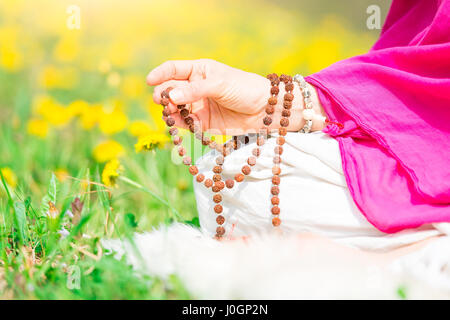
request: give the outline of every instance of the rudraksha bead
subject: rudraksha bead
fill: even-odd
[[[209,178],[205,180],[204,185],[208,188],[212,187],[213,186],[213,182],[211,178],[210,180]]]
[[[178,145],[182,143],[182,137],[178,136],[174,136],[173,141],[174,145]]]
[[[279,78],[280,81],[283,82],[287,81],[287,75],[283,74],[281,74]]]
[[[267,106],[265,110],[266,114],[273,114],[275,110],[276,109],[272,106],[271,105]]]
[[[292,101],[294,99],[294,95],[291,93],[286,93],[284,96],[285,101]]]
[[[292,107],[292,101],[284,101],[283,103],[283,107],[286,109],[291,109]]]
[[[218,204],[214,206],[214,211],[219,214],[223,212],[223,208],[222,205]]]
[[[260,146],[264,145],[265,141],[264,137],[261,136],[257,138],[257,145]]]
[[[233,189],[234,184],[234,180],[230,179],[227,179],[225,182],[227,188],[231,189],[232,187]]]
[[[251,166],[254,166],[256,163],[256,158],[254,157],[250,157],[247,159],[247,163]]]
[[[170,118],[167,118],[166,122],[167,126],[172,127],[174,124],[175,126],[175,119],[172,118],[172,117],[168,117]]]
[[[274,156],[273,159],[273,163],[277,164],[281,163],[281,157],[279,156]]]
[[[194,123],[194,119],[193,118],[189,116],[190,117],[187,117],[184,119],[186,124],[189,125],[193,124]]]
[[[183,164],[187,165],[191,165],[192,162],[191,157],[187,156],[185,156],[182,160]]]
[[[161,104],[164,106],[168,106],[168,105],[170,101],[168,98],[165,97],[161,99]]]
[[[180,146],[178,149],[178,152],[179,156],[184,156],[186,153],[186,149],[184,147]]]
[[[278,145],[283,145],[285,142],[285,138],[281,136],[279,136],[276,141]]]
[[[271,105],[276,105],[277,103],[277,98],[273,96],[268,99],[268,104]]]
[[[215,194],[213,197],[213,201],[216,203],[220,203],[222,200],[222,196],[219,194]]]
[[[161,98],[169,98],[169,93],[173,88],[171,87],[169,87],[167,88],[161,92]]]
[[[182,109],[180,112],[181,116],[184,118],[188,117],[189,115],[189,111],[186,109]]]
[[[196,176],[196,181],[200,183],[203,182],[203,181],[205,178],[204,174],[200,173]]]
[[[274,166],[272,169],[272,173],[275,175],[279,175],[281,172],[281,168],[278,166]]]
[[[246,175],[249,175],[251,171],[251,168],[249,166],[245,165],[242,167],[242,173]]]
[[[188,124],[189,130],[193,133],[197,132],[196,131],[196,126],[194,124],[190,124],[189,126]]]
[[[285,136],[287,133],[287,129],[284,127],[280,127],[278,131],[280,136]]]
[[[172,137],[173,136],[178,134],[178,128],[174,127],[173,127],[169,129],[169,133]]]
[[[235,181],[240,182],[242,182],[244,179],[244,175],[240,173],[239,173],[235,175]]]
[[[291,111],[287,109],[283,109],[282,112],[282,116],[285,117],[290,117],[291,115]]]
[[[220,174],[214,174],[213,177],[213,181],[216,182],[221,180],[222,178]]]
[[[225,228],[220,226],[216,228],[216,231],[217,235],[222,236],[225,234]]]
[[[273,205],[277,205],[281,202],[280,201],[278,197],[279,196],[273,196],[271,199],[272,206]]]
[[[279,87],[277,86],[272,86],[270,92],[272,93],[270,94],[277,95],[279,92]]]
[[[254,148],[252,151],[252,153],[255,157],[259,157],[261,153],[260,149],[258,148]]]
[[[186,106],[186,104],[181,104],[183,105],[177,105],[177,108],[180,110],[184,109]]]
[[[166,117],[167,117],[171,114],[169,109],[168,108],[164,108],[162,112],[163,116]]]
[[[192,175],[196,175],[198,172],[198,168],[194,165],[189,167],[189,171]]]
[[[274,149],[275,154],[277,155],[281,155],[283,152],[283,147],[279,146],[276,146]]]
[[[211,139],[208,137],[203,137],[202,140],[202,144],[206,146],[210,144],[211,143]]]
[[[267,116],[263,119],[263,123],[268,126],[272,123],[272,118],[268,116]]]
[[[217,174],[221,173],[222,171],[222,167],[219,165],[213,167],[213,172]]]
[[[218,215],[216,219],[217,224],[219,225],[223,225],[225,221],[225,219],[223,215]]]
[[[277,217],[276,217],[272,219],[272,222],[273,226],[277,227],[280,226],[281,222],[281,220]]]
[[[277,206],[273,206],[275,207],[272,207],[271,211],[273,215],[279,215],[280,213],[280,208]]]
[[[272,178],[272,184],[277,185],[281,184],[280,183],[280,177],[278,175],[274,175]]]
[[[294,88],[294,84],[292,83],[287,83],[285,86],[285,90],[288,91],[292,91]]]
[[[271,194],[274,195],[278,195],[280,191],[278,186],[272,186],[271,190]]]
[[[289,119],[287,118],[282,118],[280,121],[280,125],[283,127],[287,127],[289,124]]]
[[[216,159],[216,164],[218,165],[222,165],[224,162],[224,157],[221,155],[219,155]]]

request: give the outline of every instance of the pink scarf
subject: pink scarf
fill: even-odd
[[[450,0],[394,0],[379,39],[368,53],[338,62],[306,79],[318,89],[320,99],[329,118],[344,125],[342,129],[332,125],[325,130],[339,141],[343,166],[349,189],[358,208],[372,224],[380,230],[389,233],[434,222],[450,222]]]

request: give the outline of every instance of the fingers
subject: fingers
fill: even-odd
[[[214,98],[220,94],[220,89],[221,85],[219,81],[210,80],[199,80],[185,83],[175,88],[169,92],[169,96],[171,101],[175,104],[186,104],[195,102],[208,97]]]
[[[154,90],[153,95],[153,99],[156,104],[161,104],[161,98],[162,100],[161,94],[163,91],[170,87],[175,88],[175,87],[184,85],[188,82],[186,81],[175,80],[171,80],[155,87]],[[175,104],[171,102],[169,102],[168,109],[171,112],[169,113],[173,113],[177,112],[177,108]]]
[[[154,69],[148,74],[147,79],[147,84],[152,86],[153,85],[158,85],[166,81],[171,80],[188,80],[193,70],[196,60],[171,60],[164,63]]]

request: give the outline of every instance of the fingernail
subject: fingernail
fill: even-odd
[[[183,90],[178,89],[174,89],[170,91],[169,94],[171,100],[176,103],[176,102],[180,102],[184,99],[184,95],[182,91]]]

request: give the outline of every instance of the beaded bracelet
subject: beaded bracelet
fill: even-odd
[[[294,77],[294,82],[295,80],[298,84],[302,93],[303,98],[304,100],[305,108],[302,113],[303,117],[305,120],[305,124],[302,129],[299,130],[299,132],[304,133],[309,133],[311,130],[313,123],[314,113],[313,108],[313,104],[311,98],[311,93],[304,78],[304,77],[297,73]]]

